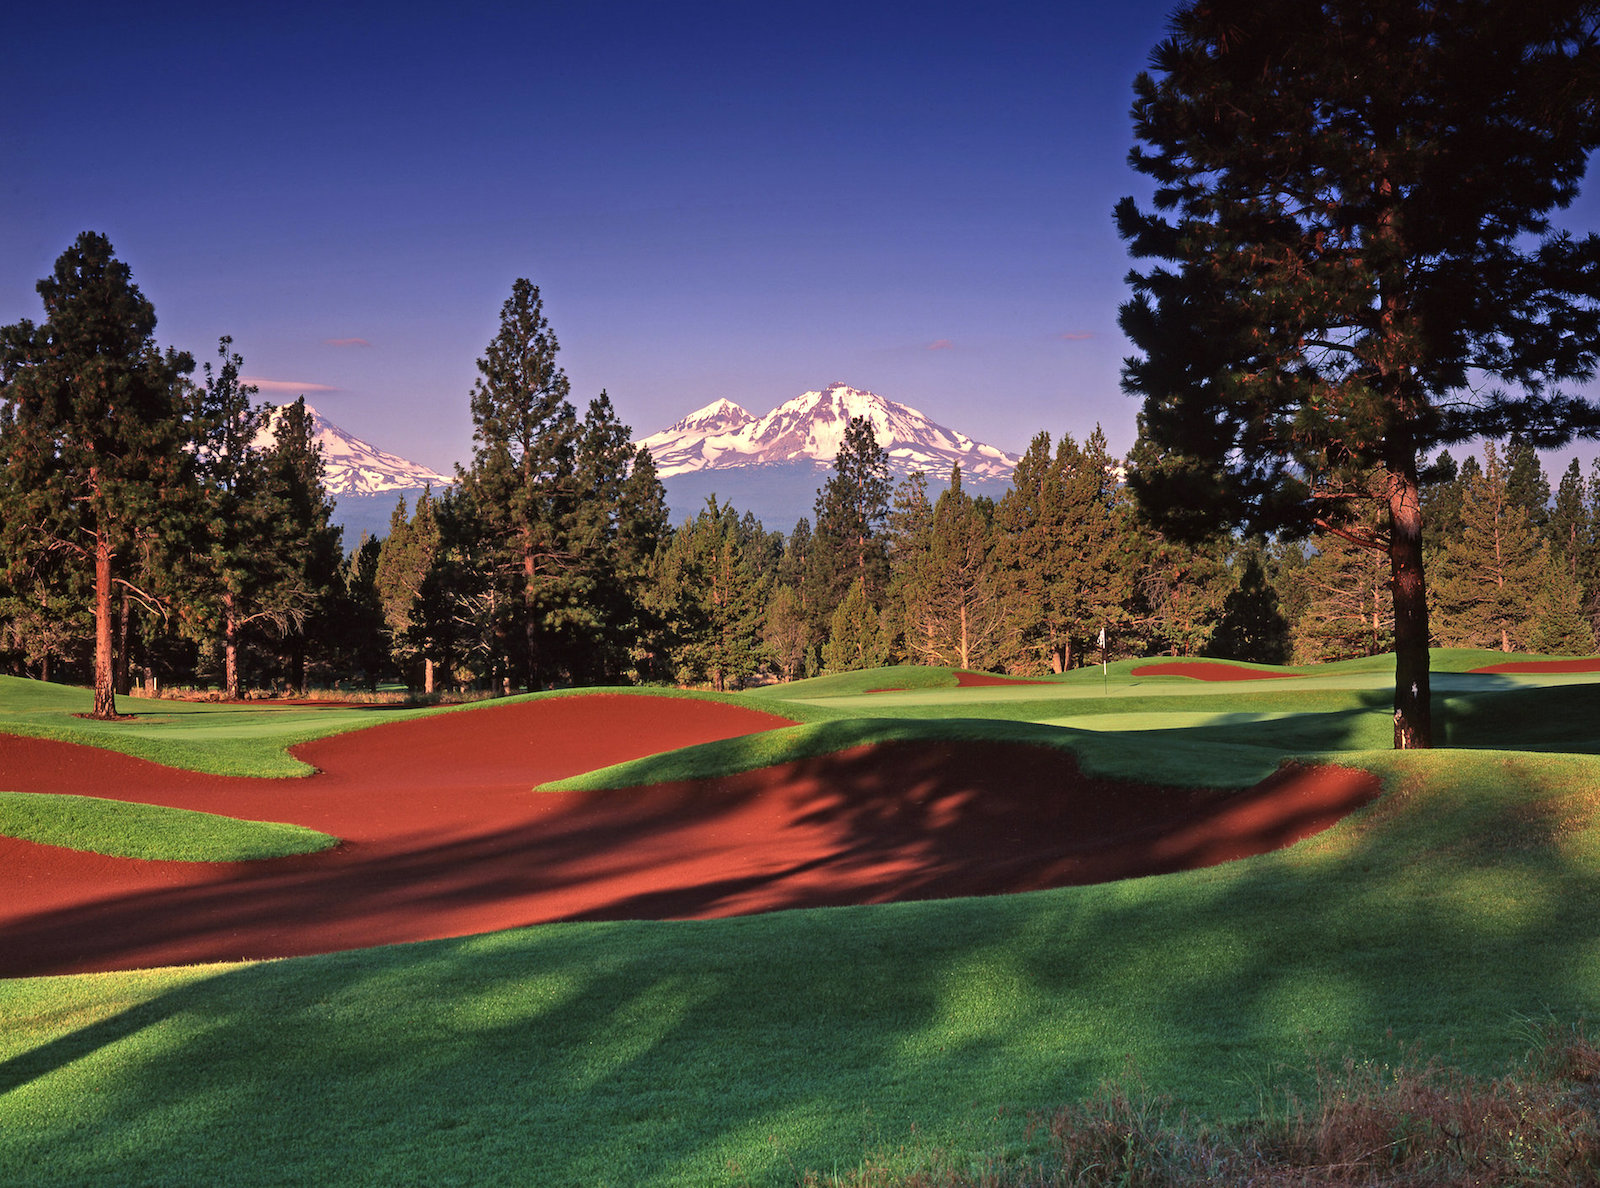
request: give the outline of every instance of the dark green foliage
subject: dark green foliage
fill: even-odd
[[[1507,497],[1511,504],[1524,510],[1531,524],[1543,533],[1550,515],[1551,488],[1535,449],[1521,434],[1513,433],[1507,441],[1504,452],[1504,462]]]
[[[1144,449],[1129,479],[1142,504],[1166,531],[1192,539],[1226,525],[1295,532],[1367,523],[1350,476],[1381,471],[1376,543],[1389,551],[1396,622],[1396,746],[1430,746],[1427,598],[1422,569],[1419,459],[1440,445],[1516,431],[1540,448],[1600,429],[1600,412],[1558,386],[1590,377],[1600,343],[1600,236],[1576,240],[1552,230],[1548,214],[1571,203],[1600,134],[1600,107],[1592,102],[1599,59],[1589,6],[1575,1],[1507,5],[1481,0],[1422,6],[1408,0],[1332,0],[1312,6],[1289,0],[1227,0],[1180,5],[1147,73],[1136,80],[1134,166],[1157,182],[1150,213],[1125,198],[1116,215],[1133,256],[1156,264],[1136,273],[1120,321],[1140,353],[1125,363],[1125,389],[1143,399]]]
[[[1114,466],[1099,426],[1080,447],[1069,434],[1062,436],[1052,456],[1048,433],[1035,436],[996,512],[998,563],[1004,572],[1005,594],[1019,640],[1033,667],[1060,672],[1077,664],[1102,627],[1116,628],[1126,621],[1135,575],[1137,543],[1126,506],[1118,502]]]
[[[949,485],[934,504],[926,532],[926,549],[919,555],[905,557],[907,571],[900,583],[904,599],[904,647],[918,663],[985,669],[1004,668],[1017,656],[1019,629],[995,555],[996,543],[993,506],[980,504],[962,490],[959,466],[953,468]],[[883,662],[882,658],[866,664],[868,658],[886,655],[887,648],[852,645],[852,667],[873,667]],[[830,671],[839,671],[846,666],[825,661]]]
[[[878,668],[887,662],[889,646],[878,614],[868,596],[864,580],[859,580],[849,590],[832,615],[829,627],[829,636],[821,651],[821,665],[826,672],[833,673]]]
[[[569,598],[569,583],[578,559],[572,551],[571,529],[578,497],[574,472],[578,427],[566,376],[555,360],[559,345],[544,316],[538,288],[519,278],[501,311],[499,330],[477,365],[480,374],[471,395],[475,447],[472,467],[461,475],[461,485],[474,506],[497,591],[494,626],[501,646],[511,651],[526,687],[537,688],[555,676],[555,622]]]
[[[1290,660],[1289,625],[1281,609],[1277,592],[1267,575],[1268,551],[1259,539],[1251,538],[1231,558],[1230,568],[1236,576],[1236,586],[1225,598],[1220,619],[1206,650],[1206,656],[1259,663],[1284,664]]]
[[[1438,565],[1435,586],[1437,609],[1437,640],[1442,646],[1497,647],[1506,652],[1527,650],[1531,644],[1529,631],[1539,597],[1553,568],[1547,547],[1539,538],[1525,507],[1511,501],[1507,471],[1493,443],[1487,443],[1483,473],[1471,480],[1464,493],[1461,536],[1449,543]]]
[[[719,691],[738,686],[757,671],[763,657],[763,617],[768,597],[768,584],[760,574],[757,556],[764,533],[753,538],[744,531],[734,508],[720,506],[713,494],[695,520],[686,522],[661,545],[653,562],[644,600],[649,610],[663,626],[668,654],[675,663],[674,677],[681,682],[708,682]]]
[[[1291,657],[1295,664],[1313,664],[1361,656],[1374,656],[1390,650],[1393,640],[1392,600],[1388,588],[1390,572],[1386,557],[1378,551],[1332,533],[1319,541],[1315,553],[1298,569],[1297,580],[1306,602],[1293,624]]]
[[[885,534],[892,486],[886,456],[868,419],[856,416],[850,422],[835,460],[833,474],[818,493],[815,505],[815,523],[808,550],[804,596],[814,624],[826,623],[849,590],[859,581],[873,607],[881,605],[888,583],[888,555]]]
[[[37,286],[47,319],[37,326],[28,319],[0,330],[0,447],[5,473],[0,483],[0,548],[8,558],[32,556],[43,550],[61,550],[93,581],[95,717],[114,718],[113,598],[131,592],[143,558],[159,538],[164,509],[192,490],[193,457],[184,450],[184,378],[194,365],[189,355],[158,349],[154,341],[155,313],[104,236],[84,231]]]
[[[513,669],[530,689],[557,681],[582,682],[617,679],[637,663],[648,669],[657,647],[647,642],[657,626],[640,617],[640,584],[666,524],[664,493],[647,456],[642,462],[604,392],[591,402],[581,422],[570,402],[568,380],[556,361],[559,345],[545,317],[538,288],[519,278],[501,311],[500,329],[478,363],[480,375],[472,393],[475,449],[472,467],[461,474],[462,499],[477,533],[474,553],[488,580],[473,617],[486,652],[512,657]]]

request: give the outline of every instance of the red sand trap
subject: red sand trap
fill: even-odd
[[[51,741],[0,736],[0,789],[87,793],[313,826],[347,840],[327,853],[247,863],[207,864],[121,860],[0,837],[5,899],[0,905],[0,976],[23,976],[307,954],[476,933],[555,920],[718,917],[790,908],[1013,892],[1187,869],[1267,851],[1326,828],[1379,790],[1371,775],[1338,768],[1286,770],[1252,789],[1223,795],[1085,779],[1065,752],[975,742],[867,747],[723,779],[593,793],[531,793],[538,783],[657,750],[784,725],[767,714],[693,700],[598,695],[530,702],[385,725],[295,748],[320,774],[299,780],[230,779],[176,771],[112,752]]]
[[[1045,685],[1053,682],[1020,678],[1014,678],[986,672],[960,671],[956,673],[956,688],[967,688],[989,687],[1005,685]],[[870,694],[915,691],[925,691],[939,686],[915,686],[913,687],[889,687],[866,690]]]
[[[1180,676],[1209,681],[1228,681],[1285,678],[1295,676],[1299,674],[1257,670],[1233,664],[1208,662],[1176,661],[1141,666],[1130,671],[1133,676]]]
[[[1538,673],[1577,673],[1600,672],[1600,657],[1573,659],[1507,662],[1473,669],[1473,673],[1493,674]]]

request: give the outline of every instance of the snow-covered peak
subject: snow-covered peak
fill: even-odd
[[[312,421],[314,443],[322,447],[326,490],[331,496],[375,494],[433,486],[439,488],[450,485],[455,480],[431,469],[381,450],[335,425],[308,404],[306,410]],[[273,445],[275,429],[283,410],[276,407],[254,441],[259,450]]]
[[[838,381],[821,390],[804,392],[759,419],[722,400],[745,419],[729,421],[708,420],[705,429],[690,423],[718,406],[709,406],[639,443],[649,448],[662,477],[702,470],[810,460],[820,468],[833,464],[852,418],[863,417],[872,423],[877,442],[887,453],[891,470],[900,475],[916,470],[943,476],[956,462],[972,478],[1008,479],[1019,458],[934,423],[920,411]]]
[[[662,433],[675,433],[698,432],[704,434],[735,431],[756,419],[753,415],[737,404],[724,397],[688,414]]]

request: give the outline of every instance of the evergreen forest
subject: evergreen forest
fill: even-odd
[[[895,481],[869,422],[854,421],[809,515],[786,536],[712,497],[693,519],[673,525],[654,465],[602,391],[578,411],[536,286],[516,281],[470,394],[475,451],[451,488],[397,503],[385,537],[341,540],[302,399],[273,413],[240,378],[243,360],[226,336],[197,372],[192,355],[156,345],[154,311],[104,237],[85,232],[39,285],[46,318],[0,329],[0,672],[96,685],[96,713],[114,713],[114,695],[191,688],[229,697],[401,684],[423,696],[613,683],[700,685],[720,689],[889,664],[930,664],[1029,676],[1140,654],[1305,664],[1393,650],[1390,560],[1354,525],[1313,539],[1219,532],[1198,544],[1165,536],[1132,497],[1102,432],[1035,436],[1000,499],[964,492],[958,470],[935,499],[920,473]],[[1586,475],[1575,458],[1553,485],[1530,442],[1515,436],[1457,460],[1444,451],[1423,468],[1424,548],[1435,645],[1592,654],[1600,621],[1600,462]]]

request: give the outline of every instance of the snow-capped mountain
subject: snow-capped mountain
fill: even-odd
[[[312,419],[315,443],[322,447],[327,491],[332,496],[372,495],[398,491],[419,490],[429,485],[439,489],[452,484],[454,479],[421,465],[381,450],[335,425],[308,404],[307,411]],[[257,448],[270,447],[280,410],[275,410],[254,441]]]
[[[810,461],[819,469],[832,466],[852,417],[862,416],[870,419],[879,445],[886,451],[891,471],[902,476],[918,469],[937,479],[948,475],[953,463],[960,463],[963,475],[978,479],[1009,480],[1020,457],[935,423],[918,410],[839,382],[823,390],[806,392],[759,418],[724,398],[694,412],[673,425],[636,443],[649,449],[662,478],[693,472]]]

